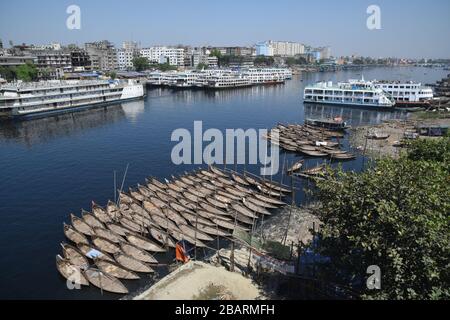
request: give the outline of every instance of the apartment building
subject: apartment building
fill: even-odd
[[[94,42],[85,44],[85,48],[91,60],[92,65],[92,69],[97,70],[106,70],[104,71],[112,70],[116,70],[118,66],[117,63],[117,53],[113,44],[108,41],[104,40],[105,41]]]
[[[157,46],[159,47],[155,47],[145,48],[140,50],[140,55],[147,58],[150,62],[154,63],[158,63],[162,64],[167,63],[174,66],[184,66],[185,62],[185,48],[180,48],[161,46]]]

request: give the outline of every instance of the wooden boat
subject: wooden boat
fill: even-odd
[[[201,183],[202,181],[203,180],[199,178],[195,175],[197,174],[189,175],[188,174],[184,176],[185,178],[190,180],[195,184]]]
[[[181,176],[183,177],[180,177],[180,180],[187,185],[191,187],[196,185],[196,182],[192,180],[185,176]]]
[[[227,177],[229,176],[220,169],[214,166],[210,166],[209,168],[212,172],[218,176],[221,176],[225,178],[229,178]]]
[[[74,243],[76,244],[78,243],[82,243],[89,244],[89,240],[87,239],[85,235],[77,231],[72,227],[64,223],[64,233],[66,237]]]
[[[225,205],[228,205],[235,201],[235,200],[228,198],[227,196],[215,194],[213,197],[215,200],[219,201]]]
[[[184,191],[184,188],[182,188],[173,183],[167,183],[167,187],[170,189],[171,189],[176,192],[180,193]]]
[[[265,181],[263,180],[262,182],[265,186],[273,191],[276,191],[280,193],[291,193],[292,191],[286,186],[281,186],[276,183],[273,181],[268,181],[270,180]]]
[[[229,230],[241,229],[240,230],[248,231],[251,229],[241,227],[235,224],[234,222],[230,221],[226,221],[219,218],[211,218],[211,220],[221,227]]]
[[[365,137],[368,139],[375,140],[385,140],[389,138],[390,136],[389,134],[373,133],[369,134],[368,133]]]
[[[174,179],[173,182],[176,186],[183,189],[187,189],[191,187],[192,186],[185,183],[180,179]]]
[[[198,204],[192,202],[184,198],[179,198],[178,200],[180,204],[187,208],[188,208],[192,210],[196,210],[198,208]]]
[[[152,252],[166,252],[166,249],[163,248],[154,242],[147,238],[143,237],[139,235],[131,235],[131,234],[126,237],[129,242],[139,248]]]
[[[163,216],[163,213],[160,208],[151,202],[149,201],[144,201],[143,204],[144,209],[148,212],[150,216],[154,214],[157,214]]]
[[[61,245],[63,253],[64,258],[68,260],[71,264],[77,267],[83,269],[87,269],[85,268],[89,267],[89,263],[87,259],[82,252],[81,252],[76,248],[73,246],[69,245],[65,243],[61,243]]]
[[[92,213],[100,222],[105,223],[113,222],[113,221],[119,213],[118,214],[119,209],[113,202],[109,201],[106,207],[106,210],[101,207],[93,201],[92,202]],[[117,212],[115,211],[117,208]]]
[[[132,204],[130,207],[131,210],[133,214],[138,214],[145,218],[150,219],[150,215],[148,211],[142,206],[137,204]]]
[[[178,228],[170,219],[166,217],[162,217],[158,215],[153,215],[152,218],[153,221],[161,228],[165,230],[172,229],[176,229]]]
[[[125,217],[123,217],[119,219],[120,224],[125,227],[135,232],[136,233],[146,233],[145,227],[135,221],[131,220],[132,219]]]
[[[170,206],[179,213],[181,214],[184,213],[188,213],[192,215],[195,215],[195,212],[192,210],[188,208],[181,204],[175,202],[171,202],[173,203],[170,203]]]
[[[303,152],[304,151],[316,151],[317,147],[315,146],[305,145],[303,145],[299,147],[299,150]]]
[[[217,180],[225,185],[232,186],[237,182],[232,181],[234,180],[229,180],[229,178],[218,177]]]
[[[147,185],[146,185],[149,190],[155,193],[158,192],[164,192],[165,190],[165,188],[161,188],[152,183],[147,181]]]
[[[301,170],[302,166],[303,168],[304,160],[303,160],[296,162],[296,163],[289,168],[288,167],[287,173],[289,174],[293,174],[291,173],[296,172],[300,170]]]
[[[195,227],[197,225],[195,224],[200,224],[210,226],[215,226],[215,224],[208,219],[203,217],[199,214],[190,214],[185,212],[184,211],[183,216],[191,225]]]
[[[163,190],[165,190],[167,187],[167,185],[161,182],[155,178],[151,177],[150,180],[152,184]]]
[[[130,196],[135,200],[140,202],[144,201],[146,197],[139,192],[140,191],[134,190],[131,188],[130,187],[129,192]]]
[[[152,223],[151,219],[143,216],[139,214],[133,214],[131,217],[132,220],[137,223],[142,227],[140,228],[145,228],[149,227]]]
[[[194,239],[196,238],[201,240],[202,241],[210,241],[214,240],[213,238],[197,229],[186,224],[180,224],[178,226],[182,233],[183,233]]]
[[[232,173],[232,175],[231,175],[234,180],[235,181],[240,184],[244,186],[248,186],[250,185],[247,181],[237,174],[236,173]]]
[[[162,208],[168,207],[167,206],[167,204],[162,200],[156,197],[150,197],[149,199],[151,203],[155,205],[156,206],[161,209]]]
[[[174,230],[173,229],[169,229],[168,231],[170,235],[178,241],[186,240],[187,241],[192,244],[197,246],[198,247],[206,247],[206,245],[200,240],[198,238],[196,239],[185,234],[185,233],[178,229]]]
[[[69,260],[63,258],[59,255],[57,255],[56,258],[56,265],[57,269],[62,276],[69,281],[70,281],[75,284],[87,286],[89,286],[89,283],[85,277],[82,273],[79,267],[72,265]]]
[[[75,230],[85,235],[90,236],[94,235],[95,234],[92,228],[82,219],[70,213],[72,224]]]
[[[253,213],[253,212],[241,205],[236,203],[232,204],[231,207],[239,213],[243,215],[253,219],[258,217]]]
[[[85,223],[86,222],[91,228],[100,227],[98,228],[103,228],[105,227],[103,223],[98,220],[93,214],[88,212],[84,210],[82,210],[82,217]]]
[[[188,200],[195,203],[198,203],[200,200],[198,196],[196,196],[189,192],[183,192],[182,195]]]
[[[199,206],[208,212],[213,215],[225,216],[229,216],[229,213],[226,212],[210,204],[205,202],[201,202]]]
[[[131,244],[126,242],[121,242],[120,245],[122,252],[131,257],[142,262],[147,263],[154,264],[158,264],[158,262],[150,253]]]
[[[279,192],[277,192],[273,190],[270,188],[263,186],[259,186],[257,187],[260,191],[260,192],[264,194],[265,195],[280,198],[284,196],[284,194]]]
[[[179,213],[169,208],[166,208],[164,211],[165,215],[171,220],[178,225],[179,224],[185,224],[187,223],[186,219],[182,217]]]
[[[211,194],[211,192],[210,190],[206,188],[202,188],[202,191],[200,191],[200,188],[196,189],[191,188],[185,192],[188,193],[198,198],[203,198],[210,194]]]
[[[146,273],[153,273],[154,271],[148,264],[138,260],[126,254],[119,252],[114,255],[115,260],[122,266],[130,270],[135,272]]]
[[[218,190],[216,193],[216,195],[224,196],[225,197],[233,201],[239,201],[243,198],[240,196],[238,196],[222,190]]]
[[[244,199],[260,207],[265,208],[274,209],[279,208],[273,204],[266,202],[263,201],[259,199],[250,196]]]
[[[229,237],[232,235],[229,233],[224,231],[217,227],[207,225],[199,224],[198,225],[198,230],[199,230],[204,233],[207,234],[215,236],[225,237]]]
[[[237,221],[235,222],[242,223],[248,225],[253,225],[254,223],[254,222],[253,218],[251,218],[238,212],[235,209],[234,211],[230,211],[230,213],[232,217],[231,221]],[[237,224],[239,225],[241,224]]]
[[[122,225],[115,223],[107,223],[106,226],[107,229],[122,237],[124,237],[129,233],[133,233],[134,231]]]
[[[107,239],[96,236],[93,236],[92,239],[92,243],[98,248],[107,253],[113,254],[120,251],[120,249],[119,245],[114,243],[115,242],[110,241]]]
[[[241,199],[247,195],[248,195],[248,193],[241,191],[237,189],[236,190],[236,186],[234,187],[229,187],[225,188],[225,191],[230,193],[232,195]]]
[[[176,246],[175,242],[170,238],[169,234],[154,226],[153,226],[149,228],[150,234],[153,238],[155,240],[159,243],[165,247],[166,246],[173,248],[177,247]]]
[[[280,200],[269,197],[261,194],[256,194],[256,192],[253,196],[258,199],[265,202],[274,204],[275,205],[282,206],[286,205],[286,203]]]
[[[151,190],[144,186],[139,184],[137,184],[137,189],[142,196],[144,196],[145,199],[144,200],[153,195],[155,194],[151,191]]]
[[[201,217],[208,220],[212,221],[212,218],[217,217],[221,218],[223,220],[231,221],[232,219],[226,216],[224,216],[216,215],[212,213],[202,209],[200,209],[196,211],[200,217]]]
[[[247,201],[245,198],[243,202],[245,207],[247,207],[250,211],[248,212],[254,212],[266,215],[271,215],[271,214],[268,210],[263,207],[256,205],[252,202],[251,201]]]
[[[104,291],[120,294],[127,294],[128,290],[118,279],[107,274],[97,269],[91,268],[83,272],[83,275],[87,278],[90,283]]]
[[[94,228],[95,235],[109,240],[110,241],[115,243],[119,243],[122,241],[124,241],[124,238],[120,235],[109,229],[100,228],[96,227],[97,228]]]
[[[219,175],[217,175],[211,172],[204,170],[202,170],[199,172],[210,179],[217,179]]]
[[[137,201],[130,195],[122,191],[118,191],[119,197],[119,203],[130,204],[134,203]]]
[[[235,185],[234,188],[241,192],[248,194],[252,194],[255,192],[252,189],[238,185]]]
[[[300,149],[301,152],[306,155],[312,157],[327,157],[328,155],[328,154],[323,152],[317,151],[312,151]]]
[[[347,153],[348,154],[338,154],[332,155],[332,160],[352,160],[356,158],[356,155],[351,154]]]
[[[103,272],[109,275],[119,279],[135,280],[141,278],[134,272],[126,269],[120,265],[115,262],[107,261],[100,259],[95,259],[94,262],[97,267]]]
[[[97,248],[90,245],[80,244],[76,245],[80,251],[87,257],[93,260],[95,258],[99,258],[110,261],[113,261],[112,257],[106,253]]]

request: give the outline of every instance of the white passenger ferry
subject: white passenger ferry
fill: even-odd
[[[85,108],[140,98],[144,97],[144,88],[142,84],[132,80],[124,81],[115,80],[113,81],[104,80],[94,81],[64,80],[62,81],[50,81],[26,83],[11,83],[0,86],[0,118],[8,118],[34,116],[40,114],[49,114]]]
[[[350,80],[349,82],[333,84],[332,82],[319,82],[314,85],[306,86],[304,90],[304,102],[308,103],[327,104],[347,105],[369,107],[390,108],[395,105],[395,100],[390,95],[379,88],[376,88],[372,83],[358,80]]]
[[[221,74],[223,75],[218,75],[209,80],[208,81],[204,88],[213,89],[224,89],[229,88],[248,87],[254,85],[249,78],[241,75],[242,74]]]
[[[424,105],[433,99],[433,92],[432,88],[423,86],[421,85],[423,84],[410,81],[409,82],[389,81],[378,81],[374,80],[373,83],[375,87],[381,89],[386,92],[392,96],[396,102],[396,105]]]

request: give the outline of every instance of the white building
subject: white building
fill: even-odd
[[[269,41],[269,42],[273,48],[273,54],[277,56],[293,56],[301,54],[304,54],[305,50],[305,46],[303,44],[294,42],[282,41]]]
[[[133,63],[133,59],[137,56],[137,52],[135,50],[125,49],[118,49],[117,52],[117,61],[119,70],[129,70],[133,68],[134,67]]]
[[[168,63],[174,66],[184,66],[184,59],[185,57],[183,48],[177,48],[162,46],[155,47],[145,48],[140,50],[140,56],[147,58],[150,62],[157,63]]]

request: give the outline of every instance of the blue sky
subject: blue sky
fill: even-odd
[[[379,57],[393,56],[439,58],[450,58],[450,43],[449,39],[450,23],[450,0],[319,0],[228,0],[224,1],[210,0],[131,0],[127,1],[85,0],[1,0],[0,5],[0,38],[6,46],[11,39],[14,43],[32,43],[41,44],[53,42],[82,44],[89,41],[108,39],[119,45],[125,40],[140,41],[142,46],[161,44],[220,45],[250,45],[266,39],[297,41],[315,46],[330,45],[334,55],[358,54]],[[76,3],[81,9],[81,30],[67,30],[66,25],[66,7]],[[367,7],[373,3],[381,7],[381,30],[370,30],[366,28]]]

